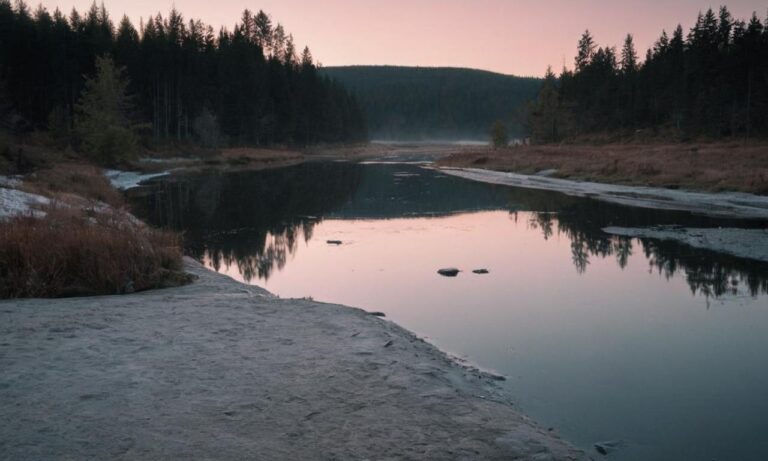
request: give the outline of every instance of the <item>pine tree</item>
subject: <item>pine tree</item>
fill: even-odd
[[[579,41],[578,47],[578,51],[575,63],[576,71],[582,71],[589,65],[595,53],[596,45],[588,29],[586,30]]]
[[[624,42],[621,55],[621,69],[624,74],[629,74],[634,73],[637,69],[637,53],[636,53],[633,41],[633,36],[630,34],[628,34]]]
[[[506,127],[503,121],[499,120],[494,123],[491,129],[491,138],[494,148],[506,148],[509,144],[509,138]]]
[[[82,145],[82,149],[96,161],[107,165],[130,157],[136,152],[137,140],[129,120],[130,103],[127,91],[128,83],[123,75],[123,69],[115,67],[112,57],[104,56],[96,59],[96,71],[94,76],[86,80],[85,88],[77,107],[76,130]]]

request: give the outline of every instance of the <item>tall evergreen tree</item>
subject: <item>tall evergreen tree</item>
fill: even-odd
[[[104,163],[112,163],[118,160],[128,158],[134,154],[137,141],[132,129],[129,115],[131,108],[130,100],[127,90],[128,84],[123,74],[124,70],[115,66],[111,57],[106,56],[96,58],[95,75],[86,80],[83,94],[76,108],[76,129],[84,151],[97,161]]]
[[[621,55],[621,69],[624,74],[630,74],[637,71],[638,61],[638,57],[634,45],[633,36],[629,33],[625,39]]]

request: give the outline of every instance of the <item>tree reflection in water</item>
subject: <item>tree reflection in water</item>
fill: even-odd
[[[553,223],[557,223],[557,233],[570,239],[573,265],[580,274],[587,270],[591,257],[603,258],[614,257],[620,268],[625,268],[636,244],[640,246],[652,272],[656,272],[668,279],[682,272],[693,294],[701,294],[709,298],[738,293],[738,286],[745,285],[750,295],[768,294],[768,264],[756,262],[695,248],[672,241],[614,236],[602,232],[602,228],[611,225],[638,227],[657,224],[661,222],[677,222],[681,219],[693,221],[688,225],[709,226],[726,223],[713,221],[705,218],[688,216],[676,216],[676,221],[659,221],[666,213],[648,210],[639,210],[593,203],[593,210],[586,210],[582,204],[577,203],[562,208],[558,214],[533,212],[530,218],[532,227],[541,229],[545,241],[552,236]],[[595,212],[595,208],[603,208],[603,213]],[[742,221],[731,225],[745,225]]]
[[[280,169],[228,174],[214,173],[161,179],[133,193],[133,202],[142,216],[154,224],[184,231],[186,253],[220,271],[224,267],[237,267],[244,280],[268,279],[275,270],[282,270],[301,243],[311,240],[314,228],[323,218],[346,219],[387,219],[446,215],[483,210],[509,210],[514,220],[527,215],[529,228],[540,230],[543,238],[548,241],[555,233],[569,238],[573,265],[580,275],[588,271],[591,258],[613,258],[622,269],[626,267],[636,244],[640,247],[652,270],[667,278],[683,273],[693,293],[716,297],[736,292],[738,286],[746,286],[752,296],[768,292],[768,265],[691,248],[674,242],[611,236],[601,230],[607,226],[640,227],[663,224],[675,224],[692,227],[766,225],[758,222],[728,222],[673,212],[630,208],[549,192],[489,185],[464,180],[414,166],[398,165],[369,165],[318,162]]]

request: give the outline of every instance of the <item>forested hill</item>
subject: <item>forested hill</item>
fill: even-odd
[[[360,140],[366,137],[364,120],[353,97],[342,87],[319,74],[308,47],[302,53],[288,32],[265,13],[245,11],[233,30],[216,30],[199,20],[188,18],[174,8],[168,15],[157,14],[134,25],[126,16],[115,22],[105,8],[95,4],[86,12],[49,11],[40,6],[33,9],[23,1],[0,0],[0,120],[25,120],[25,125],[37,130],[48,130],[75,147],[88,143],[82,134],[83,96],[90,78],[99,77],[91,85],[93,99],[107,104],[88,108],[93,113],[113,108],[112,113],[90,119],[103,125],[111,120],[119,120],[121,126],[103,127],[100,131],[131,129],[152,142],[196,142],[221,145],[303,144]],[[113,83],[114,79],[124,80],[126,85]],[[116,141],[101,139],[100,144]]]
[[[534,78],[523,78],[479,70],[458,68],[432,68],[385,66],[351,66],[347,67],[325,67],[320,70],[343,84],[355,94],[366,115],[371,139],[402,140],[447,139],[487,139],[490,128],[497,119],[505,121],[511,134],[516,135],[521,133],[520,114],[525,103],[535,97],[541,85],[541,80]]]

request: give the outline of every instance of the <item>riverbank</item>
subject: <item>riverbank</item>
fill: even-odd
[[[447,174],[471,180],[495,184],[534,189],[554,191],[577,197],[587,197],[615,204],[646,208],[683,211],[719,218],[768,219],[768,196],[734,192],[711,193],[687,191],[656,187],[630,186],[571,180],[551,177],[545,174],[529,175],[474,168],[448,168],[444,167],[439,170]]]
[[[545,171],[555,178],[623,185],[695,190],[709,192],[735,191],[764,195],[768,194],[768,143],[734,143],[668,144],[548,145],[511,147],[507,149],[477,149],[456,154],[438,160],[438,166],[458,168],[480,168],[489,170],[531,175]]]
[[[0,365],[4,371],[0,378],[1,450],[7,458],[147,459],[170,458],[211,459],[468,459],[583,460],[590,458],[516,411],[492,376],[460,365],[401,327],[361,310],[304,300],[279,299],[258,288],[238,283],[187,259],[185,268],[199,279],[192,285],[125,296],[0,302]]]

